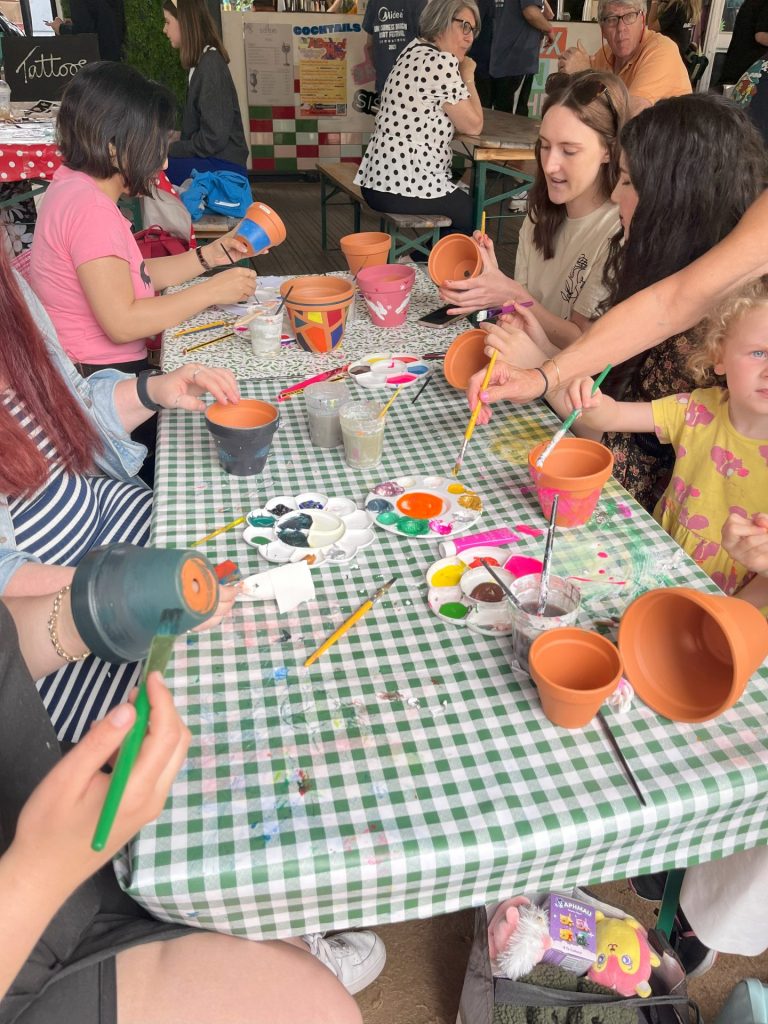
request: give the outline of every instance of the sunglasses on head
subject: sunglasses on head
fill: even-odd
[[[600,96],[604,99],[611,113],[617,132],[619,127],[619,117],[609,90],[604,82],[592,76],[577,78],[564,72],[557,72],[550,75],[545,82],[545,94],[551,96],[557,93],[569,91],[577,103],[583,106],[587,106]]]
[[[473,38],[477,38],[478,31],[477,27],[467,20],[454,17],[452,21],[460,24],[463,36],[467,36],[471,34]]]

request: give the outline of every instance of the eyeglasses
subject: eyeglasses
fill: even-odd
[[[477,38],[478,32],[477,27],[467,20],[455,17],[451,20],[460,24],[463,36],[468,36],[471,34],[473,38]]]
[[[545,94],[549,97],[556,97],[556,102],[561,103],[565,100],[567,96],[571,96],[578,105],[586,107],[600,97],[604,99],[611,113],[617,134],[621,127],[621,122],[610,92],[605,83],[592,72],[570,74],[563,72],[557,72],[550,75],[545,82]]]
[[[602,25],[612,29],[616,28],[619,22],[629,26],[634,24],[641,15],[641,11],[635,10],[627,12],[622,15],[608,15],[601,18],[600,22]]]

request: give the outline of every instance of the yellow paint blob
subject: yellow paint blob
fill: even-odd
[[[456,586],[467,568],[465,564],[446,566],[435,572],[431,579],[431,586],[438,588]]]
[[[459,483],[451,483],[447,488],[448,493],[453,494],[462,494],[465,489],[463,485]]]
[[[482,502],[479,496],[473,493],[469,492],[460,496],[458,500],[458,504],[463,507],[471,510],[480,511],[482,510]]]

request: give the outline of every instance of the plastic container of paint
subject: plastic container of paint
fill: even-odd
[[[502,546],[514,542],[520,538],[509,528],[500,528],[494,530],[466,535],[441,542],[439,548],[443,557],[449,557],[457,554],[467,548],[481,546]]]
[[[350,400],[349,390],[343,381],[330,382],[326,381],[313,384],[306,388],[304,393],[310,438],[314,446],[324,448],[333,448],[341,446],[343,441],[339,416],[342,406]]]
[[[515,659],[522,668],[527,669],[529,649],[536,637],[549,630],[574,625],[578,616],[580,604],[580,590],[570,581],[558,576],[551,575],[547,605],[542,615],[536,614],[541,584],[541,574],[532,574],[516,579],[510,588],[522,605],[522,610],[511,605],[512,623],[512,648]]]

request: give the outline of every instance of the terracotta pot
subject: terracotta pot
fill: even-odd
[[[459,280],[478,276],[482,269],[482,260],[480,248],[472,237],[455,233],[443,237],[432,249],[428,261],[428,269],[431,279],[439,287],[447,280]]]
[[[557,525],[563,527],[571,527],[583,525],[588,522],[595,508],[603,486],[611,474],[613,463],[613,455],[609,449],[594,440],[567,437],[562,439],[545,461],[542,468],[536,467],[535,462],[548,442],[542,442],[529,452],[528,460],[530,473],[533,480],[541,509],[546,519],[550,517],[554,495],[559,494]]]
[[[609,640],[599,634],[572,627],[544,632],[534,640],[529,651],[528,668],[537,688],[545,715],[554,725],[573,729],[585,727],[595,715],[603,702],[616,688],[622,675],[622,660],[618,650]]]
[[[240,476],[256,475],[262,472],[268,456],[273,436],[279,425],[279,412],[275,406],[258,400],[244,399],[235,405],[214,403],[206,410],[206,425],[216,444],[220,465],[227,473]]]
[[[405,323],[416,272],[413,266],[389,265],[366,267],[357,272],[357,284],[368,308],[372,323],[379,327],[389,327],[400,326]]]
[[[255,202],[249,206],[245,216],[236,229],[235,237],[247,245],[249,249],[248,256],[252,256],[266,248],[279,245],[285,240],[287,232],[284,223],[277,213],[264,203]]]
[[[464,391],[468,386],[470,377],[487,366],[489,360],[484,351],[485,345],[488,337],[486,332],[479,329],[472,329],[461,334],[452,342],[445,354],[443,366],[444,375],[449,384]]]
[[[355,274],[362,268],[387,264],[391,245],[391,239],[389,234],[382,232],[360,232],[343,236],[340,240],[340,246],[348,264],[350,272]]]
[[[700,722],[714,718],[739,700],[749,679],[768,654],[768,622],[756,607],[738,598],[711,594],[693,589],[672,587],[645,592],[628,607],[621,620],[618,639],[628,678],[639,696],[656,712],[675,721]]]
[[[348,313],[354,294],[354,285],[348,281],[331,275],[298,277],[288,280],[281,285],[280,292],[286,299],[286,306],[297,341],[304,350],[319,353],[327,353],[338,347],[342,340]]]

